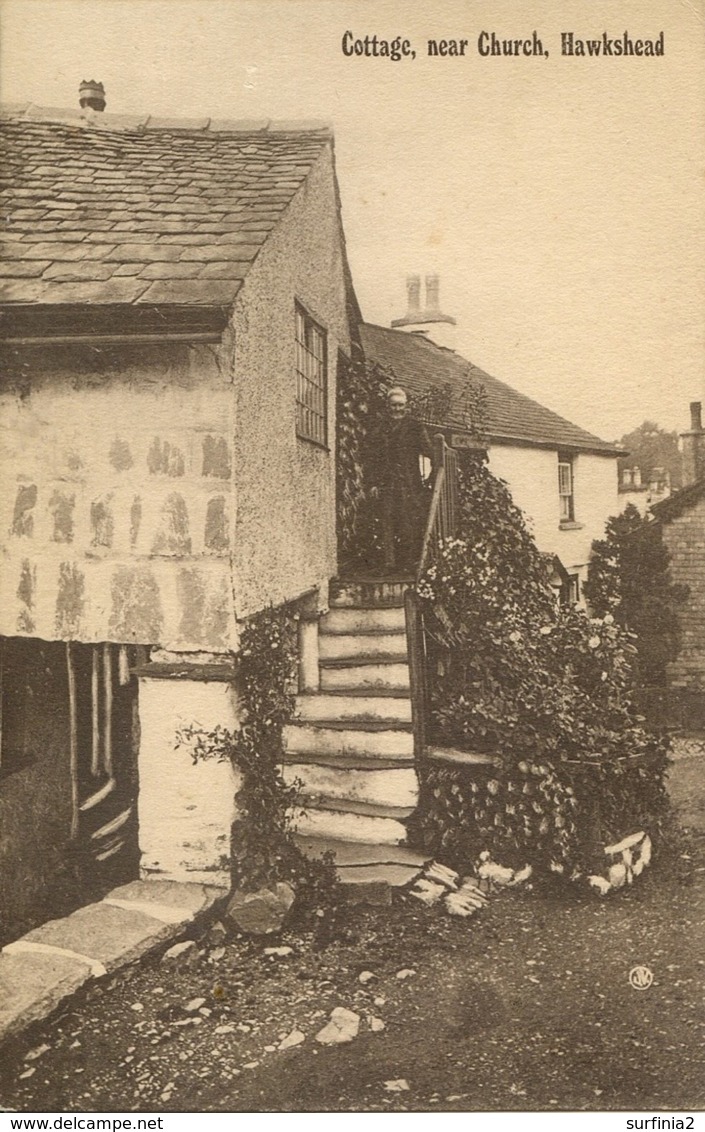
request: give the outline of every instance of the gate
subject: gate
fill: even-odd
[[[137,876],[139,856],[137,829],[137,753],[139,738],[138,723],[137,680],[131,671],[141,658],[138,647],[106,643],[89,645],[71,642],[67,646],[72,799],[73,805],[72,836],[78,848],[82,880],[87,889],[97,891]]]

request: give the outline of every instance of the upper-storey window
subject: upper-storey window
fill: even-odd
[[[575,521],[574,484],[574,469],[572,457],[563,453],[559,453],[558,460],[558,485],[559,489],[560,517],[561,523],[571,522]]]
[[[296,358],[295,362],[296,378],[296,430],[297,436],[323,446],[327,444],[327,364],[325,331],[297,304],[295,313],[296,323]]]

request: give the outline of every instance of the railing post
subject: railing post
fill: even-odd
[[[447,445],[443,434],[436,434],[433,439],[434,485],[416,579],[417,583],[435,556],[438,541],[456,535],[457,511],[457,456],[455,450]],[[405,611],[415,757],[417,762],[424,757],[429,704],[427,670],[427,660],[423,619],[417,594],[412,588],[405,592]]]
[[[410,690],[414,744],[414,753],[417,764],[424,757],[426,743],[427,697],[426,660],[422,617],[417,596],[413,589],[406,589],[404,596],[404,600],[410,684]]]

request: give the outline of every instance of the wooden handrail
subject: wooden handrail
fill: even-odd
[[[421,554],[416,576],[417,583],[427,568],[436,558],[439,544],[442,540],[453,536],[456,530],[457,492],[457,466],[455,450],[447,444],[442,434],[436,434],[433,439],[434,486],[425,529]]]
[[[436,558],[442,541],[455,535],[457,519],[457,473],[456,452],[446,442],[442,434],[436,434],[433,441],[434,484],[416,578],[416,583]],[[419,760],[425,756],[428,713],[428,689],[426,639],[421,608],[416,590],[412,588],[405,592],[405,606],[415,758]]]

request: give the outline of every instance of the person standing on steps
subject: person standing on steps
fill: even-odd
[[[430,497],[422,477],[421,456],[431,460],[432,450],[430,438],[424,425],[409,414],[407,392],[400,386],[395,386],[387,392],[387,411],[374,435],[372,448],[373,478],[372,497],[379,500],[385,571],[397,571],[404,574],[413,573],[418,565]]]

